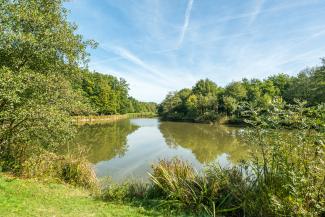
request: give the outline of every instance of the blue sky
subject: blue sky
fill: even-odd
[[[244,78],[265,78],[270,75],[284,72],[291,75],[297,74],[303,68],[320,64],[320,58],[325,56],[325,0],[95,0],[73,0],[64,5],[70,10],[69,20],[76,23],[79,27],[78,31],[87,39],[93,39],[99,43],[99,47],[91,52],[90,69],[125,78],[130,85],[130,94],[140,100],[160,102],[168,92],[192,86],[201,78],[209,78],[221,86]]]

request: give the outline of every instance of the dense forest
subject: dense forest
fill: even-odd
[[[313,115],[317,115],[313,108],[319,107],[324,114],[325,92],[325,59],[322,59],[322,65],[320,66],[305,69],[296,76],[291,76],[284,74],[273,75],[263,80],[253,79],[249,80],[244,78],[242,81],[232,82],[224,88],[219,86],[212,81],[207,79],[198,81],[191,89],[186,88],[175,92],[169,93],[164,100],[159,106],[158,112],[161,117],[166,120],[188,121],[201,122],[212,122],[217,120],[222,117],[227,116],[230,122],[243,122],[244,119],[250,118],[249,112],[250,108],[259,108],[262,112],[273,106],[275,102],[280,103],[284,106],[288,106],[299,102],[305,102],[306,106]]]
[[[79,70],[77,78],[73,82],[73,90],[78,93],[81,93],[82,97],[80,101],[84,103],[84,106],[80,106],[77,111],[73,111],[73,115],[88,114],[108,115],[117,114],[135,113],[150,112],[155,113],[157,107],[156,103],[150,102],[143,102],[139,101],[132,97],[128,94],[129,88],[127,82],[122,78],[119,79],[111,75],[106,75],[101,73],[95,72],[91,72],[88,70]]]

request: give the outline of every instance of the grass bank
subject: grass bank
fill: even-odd
[[[131,113],[116,115],[98,115],[80,116],[74,116],[73,119],[76,124],[93,123],[100,123],[113,122],[119,120],[130,118],[147,118],[156,117],[157,115],[157,114],[150,112],[146,112],[142,113]]]
[[[105,202],[98,200],[91,196],[87,190],[79,189],[68,185],[39,182],[31,179],[20,179],[0,174],[0,216],[12,217],[15,216],[22,216],[26,217],[33,216],[81,216],[85,217],[90,216],[100,216],[125,217],[130,216],[134,217],[155,216],[167,216],[165,215],[153,210],[148,210],[141,207],[135,207],[130,204],[113,203]]]

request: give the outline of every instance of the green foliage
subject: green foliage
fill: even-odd
[[[231,123],[243,123],[246,118],[250,107],[258,107],[265,112],[272,107],[273,100],[280,99],[289,104],[294,104],[296,100],[306,101],[309,109],[313,110],[319,105],[325,102],[325,60],[322,60],[322,66],[307,69],[298,74],[296,77],[282,74],[272,76],[262,81],[257,79],[248,80],[244,79],[238,82],[232,82],[224,88],[219,87],[211,81],[207,79],[198,81],[196,85],[191,89],[184,89],[180,91],[168,94],[162,103],[159,105],[158,112],[161,118],[167,120],[205,122],[215,122],[221,116],[228,116]]]
[[[132,97],[129,97],[128,99],[129,103],[127,111],[127,113],[143,113],[147,112],[151,113],[156,114],[157,110],[157,104],[153,102],[142,102],[137,100]]]
[[[151,185],[147,183],[141,182],[133,182],[131,181],[118,184],[115,183],[108,179],[104,179],[106,180],[102,180],[103,185],[102,183],[103,188],[101,192],[100,198],[104,200],[105,201],[114,201],[125,202],[140,201],[146,199],[150,196],[150,193]]]
[[[153,170],[150,183],[132,182],[128,182],[120,184],[115,184],[109,181],[104,181],[105,185],[100,198],[109,201],[124,201],[143,202],[140,204],[147,204],[154,203],[165,210],[176,211],[176,213],[182,213],[186,212],[188,216],[213,216],[236,213],[240,207],[238,199],[241,192],[236,192],[234,188],[243,187],[241,174],[235,169],[224,170],[217,166],[213,165],[209,166],[203,175],[198,173],[186,162],[176,159],[169,161],[162,160],[153,166]]]
[[[210,95],[215,96],[220,92],[220,88],[212,81],[208,79],[204,79],[206,80],[199,80],[192,89],[192,90],[195,95],[199,95],[208,96]]]
[[[323,65],[319,67],[310,68],[305,70],[300,73],[297,77],[293,78],[287,90],[284,94],[287,101],[291,103],[294,99],[307,100],[308,104],[314,106],[321,103],[324,103],[325,99],[325,90],[324,92],[325,86],[325,62],[323,59]]]
[[[81,110],[77,113],[73,113],[73,115],[90,115],[88,114],[107,115],[133,113],[151,112],[156,113],[156,103],[148,102],[141,102],[128,95],[129,88],[127,83],[123,78],[119,79],[111,75],[107,75],[94,72],[90,72],[87,70],[80,70],[77,78],[75,78],[73,83],[74,91],[79,92],[83,95],[83,102],[87,104],[91,109],[90,111],[85,110]]]
[[[1,25],[0,38],[0,103],[1,107],[0,118],[0,146],[1,164],[4,170],[13,170],[19,172],[22,164],[30,155],[38,155],[43,149],[54,150],[61,143],[66,143],[73,132],[71,125],[70,115],[79,105],[80,95],[72,90],[68,77],[76,70],[79,63],[84,62],[87,55],[85,51],[86,47],[89,43],[83,41],[80,35],[74,34],[75,27],[66,21],[66,13],[62,6],[62,1],[39,1],[35,0],[29,1],[16,1],[2,0],[0,6]]]
[[[225,96],[223,99],[224,109],[226,110],[228,114],[232,114],[236,111],[237,111],[239,104],[235,97],[229,96]]]
[[[292,129],[300,129],[302,130],[311,128],[316,130],[320,132],[324,132],[325,128],[324,108],[324,104],[312,107],[307,107],[307,102],[303,101],[295,100],[294,104],[287,104],[280,98],[275,98],[267,109],[262,108],[258,106],[248,105],[244,112],[243,111],[241,115],[245,117],[245,122],[250,125],[255,127],[256,126],[267,128],[278,128],[281,124],[281,128]]]
[[[70,91],[68,83],[58,77],[50,75],[45,76],[39,73],[28,70],[22,70],[18,73],[13,72],[7,68],[2,68],[0,71],[1,75],[0,80],[0,102],[1,106],[0,115],[0,148],[1,162],[4,169],[18,169],[27,156],[40,153],[40,149],[46,149],[55,150],[58,144],[68,142],[72,132],[71,122],[68,111],[74,106],[73,100],[75,99],[74,94]]]
[[[85,50],[88,45],[94,45],[93,41],[84,41],[81,35],[75,34],[76,26],[67,21],[67,10],[62,7],[63,0],[52,0],[54,1],[38,0],[23,1],[17,0],[2,0],[0,6],[0,51],[1,55],[0,62],[0,66],[5,66],[15,71],[19,70],[25,66],[29,69],[47,74],[54,72],[66,73],[67,74],[71,73],[71,67],[76,66],[86,60],[88,55]]]
[[[317,131],[313,130],[314,126],[317,122],[314,117],[310,117],[304,114],[305,109],[305,103],[301,103],[287,108],[280,104],[275,103],[273,108],[267,111],[269,114],[260,114],[260,110],[252,109],[251,112],[256,119],[248,121],[253,127],[244,134],[247,143],[257,145],[257,152],[253,154],[254,161],[244,164],[250,169],[251,177],[249,181],[251,188],[247,193],[246,201],[244,207],[246,213],[253,216],[322,216],[325,211],[325,191],[324,187],[325,173],[325,166],[323,160],[325,156],[325,139],[323,130]],[[284,122],[294,126],[295,130],[284,132],[280,130],[287,126],[282,123]]]
[[[161,200],[163,205],[179,209],[190,211],[199,215],[215,216],[227,213],[230,215],[234,211],[240,208],[238,199],[236,198],[241,195],[237,195],[232,186],[236,186],[242,185],[242,176],[234,169],[222,169],[215,165],[208,166],[204,172],[204,174],[199,174],[186,162],[176,159],[169,161],[161,161],[157,164],[153,165],[153,173],[150,175],[156,189],[163,195]]]
[[[81,86],[80,88],[84,94],[84,95],[88,100],[94,111],[98,114],[114,114],[121,113],[123,114],[127,112],[128,100],[128,86],[123,79],[119,80],[113,76],[96,73],[92,73],[85,71],[80,74],[81,78]]]
[[[242,82],[231,82],[225,89],[225,95],[229,97],[232,97],[238,100],[244,99],[247,95],[247,91],[245,87]]]
[[[207,79],[198,81],[195,86],[191,89],[182,89],[181,91],[168,94],[165,100],[159,105],[158,112],[160,116],[164,119],[171,120],[192,121],[199,122],[207,122],[216,120],[217,116],[218,106],[218,95],[222,90],[213,82]]]
[[[98,191],[98,185],[96,176],[90,164],[85,157],[85,153],[82,152],[77,155],[58,155],[54,153],[49,152],[45,152],[39,156],[35,156],[31,158],[24,162],[23,167],[22,175],[25,177],[34,178],[55,180],[78,186],[89,189],[93,191]]]

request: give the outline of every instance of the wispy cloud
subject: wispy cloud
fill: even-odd
[[[221,17],[219,17],[213,20],[208,20],[204,22],[198,24],[198,25],[194,27],[197,28],[202,27],[200,28],[207,27],[212,28],[212,26],[217,26],[222,24],[223,23],[232,22],[232,21],[244,19],[255,20],[257,15],[262,14],[266,14],[270,15],[288,10],[293,10],[300,11],[299,8],[304,8],[311,5],[317,5],[319,4],[319,0],[299,1],[287,1],[289,2],[282,1],[285,3],[269,7],[262,7],[264,3],[265,0],[255,0],[258,1],[263,1],[261,5],[257,2],[255,3],[253,11],[241,13],[238,14]],[[192,28],[190,27],[187,29],[189,30]],[[324,7],[324,5],[321,6]]]
[[[325,41],[324,14],[325,4],[324,0],[274,1],[259,0],[243,1],[207,1],[184,0],[180,1],[170,0],[129,0],[117,1],[105,0],[94,3],[92,0],[70,1],[72,16],[68,17],[80,26],[78,32],[99,42],[99,48],[91,52],[92,56],[89,66],[93,70],[125,78],[130,85],[130,93],[135,97],[142,100],[153,100],[157,102],[163,99],[167,92],[194,85],[196,81],[202,78],[209,78],[222,86],[233,80],[239,80],[244,77],[251,78],[264,78],[275,73],[284,72],[293,75],[308,65],[312,66],[319,63],[319,58],[324,56]]]
[[[133,63],[149,71],[153,71],[154,73],[154,70],[142,60],[130,51],[122,47],[119,47],[115,46],[113,47],[112,48],[113,52],[114,52],[121,57],[128,60]]]
[[[180,36],[178,42],[177,47],[179,48],[182,44],[184,40],[185,35],[188,28],[191,14],[191,12],[194,0],[189,0],[187,6],[185,14],[184,23],[182,27]]]
[[[254,9],[252,13],[251,12],[251,16],[249,22],[249,26],[253,24],[258,16],[261,12],[264,1],[265,0],[256,0],[254,7]]]
[[[156,70],[150,65],[146,63],[135,54],[130,51],[127,49],[122,47],[114,46],[115,47],[111,47],[112,51],[121,57],[140,67],[153,74],[159,78],[165,79],[165,76],[161,73]]]
[[[162,72],[166,70],[158,70],[151,64],[148,63],[144,61],[139,57],[135,54],[129,50],[125,48],[117,46],[114,46],[110,48],[113,52],[122,58],[134,64],[139,67],[141,67],[144,71],[148,73],[147,76],[155,79],[159,81],[159,83],[168,84],[172,83],[173,82],[173,78],[172,78],[167,74]]]

